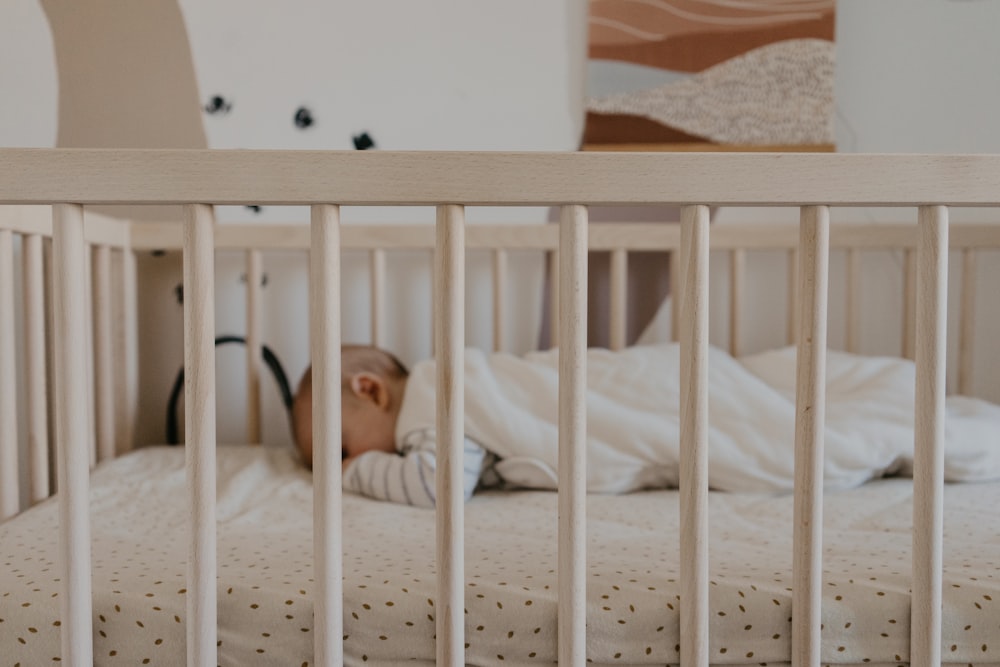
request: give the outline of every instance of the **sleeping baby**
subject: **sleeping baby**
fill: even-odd
[[[432,508],[435,502],[436,445],[433,428],[424,428],[403,433],[397,442],[397,424],[406,393],[409,376],[407,369],[393,354],[374,347],[347,345],[342,347],[342,439],[343,483],[346,490],[382,500]],[[310,367],[300,381],[293,403],[293,435],[305,463],[312,466],[311,373]],[[464,492],[467,500],[479,485],[489,485],[492,476],[486,473],[497,458],[467,437],[464,452]]]
[[[417,363],[410,373],[389,353],[369,346],[342,347],[342,448],[344,489],[387,501],[431,507],[435,500],[435,363],[431,360]],[[623,493],[646,488],[676,488],[678,482],[680,350],[676,343],[614,350],[587,350],[587,488],[590,493]],[[501,484],[515,488],[555,489],[557,485],[558,443],[558,350],[552,350],[519,356],[468,349],[465,353],[464,488],[467,500],[476,488]],[[737,492],[788,492],[794,486],[795,348],[786,348],[738,359],[711,347],[708,366],[709,420],[709,484],[713,489]],[[828,351],[824,478],[827,489],[853,487],[875,477],[912,472],[914,367],[911,361]],[[1000,407],[965,397],[948,397],[947,409],[945,477],[956,482],[1000,478]],[[311,461],[311,376],[308,370],[299,385],[292,409],[295,440],[307,464]]]

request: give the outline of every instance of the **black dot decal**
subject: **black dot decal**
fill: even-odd
[[[356,150],[366,150],[374,148],[376,147],[374,141],[367,132],[363,132],[360,134],[352,137],[354,145]]]
[[[203,109],[206,113],[224,115],[229,113],[232,108],[232,103],[220,95],[213,95],[204,106]]]
[[[296,112],[294,118],[295,126],[301,129],[305,129],[313,125],[314,120],[310,110],[305,107],[300,107]]]

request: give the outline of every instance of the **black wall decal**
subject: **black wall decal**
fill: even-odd
[[[310,110],[305,107],[300,107],[296,112],[294,118],[295,126],[301,129],[305,129],[313,125],[314,120]]]
[[[232,108],[232,103],[228,101],[223,97],[219,95],[213,95],[203,109],[206,113],[213,114],[228,114]]]
[[[375,147],[374,141],[371,137],[368,132],[363,132],[360,134],[352,137],[354,145],[357,150],[367,150]]]

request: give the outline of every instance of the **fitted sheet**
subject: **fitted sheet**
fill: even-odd
[[[286,452],[245,446],[219,448],[219,665],[312,665],[312,477]],[[99,665],[183,665],[185,654],[185,563],[187,552],[183,449],[148,448],[99,466],[92,477],[95,662]],[[552,664],[556,654],[556,494],[549,492],[494,492],[475,495],[466,506],[466,639],[469,664]],[[588,657],[596,664],[665,664],[678,662],[678,498],[676,492],[658,491],[616,496],[588,496]],[[908,660],[911,480],[887,479],[825,496],[823,635],[824,664],[895,664]],[[346,495],[345,500],[345,658],[347,664],[434,664],[434,512]],[[790,660],[792,497],[711,493],[710,497],[711,661],[716,664],[783,664]],[[943,661],[947,663],[1000,664],[1000,483],[946,485]],[[0,526],[0,644],[3,664],[58,665],[57,504],[51,499]]]

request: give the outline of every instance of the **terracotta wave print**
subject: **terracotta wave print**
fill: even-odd
[[[833,142],[833,100],[834,46],[832,42],[820,39],[797,39],[770,44],[733,58],[685,79],[655,88],[611,95],[589,100],[585,142],[666,142],[707,141],[726,144],[825,144]]]
[[[833,40],[835,0],[591,0],[589,20],[589,58],[621,61],[683,72],[698,72],[746,52],[774,42],[806,38]]]

